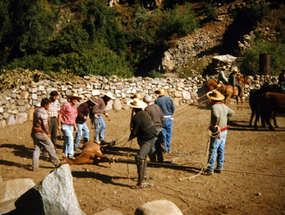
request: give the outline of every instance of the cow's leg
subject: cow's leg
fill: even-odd
[[[272,118],[274,122],[274,125],[277,129],[278,127],[276,119],[276,114],[275,110],[272,114]]]
[[[250,128],[252,125],[252,121],[254,116],[256,112],[257,111],[252,109],[251,117],[250,120],[249,124]]]
[[[259,120],[260,115],[260,111],[258,110],[257,109],[256,114],[254,126],[254,129],[257,130],[258,129],[257,124],[257,123]]]

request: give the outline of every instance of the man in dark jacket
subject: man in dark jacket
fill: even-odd
[[[143,110],[147,105],[146,103],[140,100],[136,99],[129,101],[128,103],[133,109],[135,113],[134,117],[132,119],[132,129],[130,135],[129,140],[131,140],[137,137],[137,140],[140,147],[140,149],[135,157],[138,173],[138,180],[137,187],[144,187],[149,186],[144,182],[146,175],[146,165],[147,167],[146,156],[150,153],[152,153],[152,150],[155,146],[155,144],[157,133],[156,129],[152,120],[148,114],[144,111]]]
[[[153,162],[159,161],[157,162],[162,163],[163,163],[162,147],[163,141],[162,127],[164,120],[164,116],[159,106],[158,105],[153,103],[152,100],[151,96],[146,95],[143,99],[143,101],[147,103],[148,105],[145,109],[146,112],[150,115],[151,119],[152,119],[157,131],[157,139],[155,143],[155,152],[150,155],[150,160]]]
[[[89,142],[89,130],[85,122],[86,122],[87,119],[89,114],[90,114],[90,109],[92,112],[92,109],[96,102],[97,98],[94,96],[92,96],[88,101],[81,104],[78,108],[78,115],[76,119],[76,122],[78,129],[75,136],[75,143],[74,150],[80,152],[82,151],[79,148],[80,141],[83,134],[84,139],[84,143],[87,142]]]

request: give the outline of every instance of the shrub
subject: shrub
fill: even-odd
[[[202,74],[204,69],[206,68],[206,65],[204,65],[203,60],[198,58],[199,57],[190,57],[188,60],[187,64],[178,71],[178,77],[180,78],[184,78],[191,77],[195,75]]]
[[[285,48],[285,44],[280,42],[273,43],[264,41],[260,39],[251,43],[251,48],[246,49],[243,55],[243,61],[241,65],[241,72],[246,75],[255,75],[259,73],[259,55],[262,54],[271,54],[271,75],[278,75],[282,68],[284,68]]]
[[[205,6],[204,13],[207,17],[207,18],[211,20],[216,18],[218,16],[217,7],[211,3],[207,3]]]
[[[250,16],[252,20],[256,21],[260,21],[262,18],[263,17],[269,14],[270,10],[270,8],[266,2],[267,1],[261,1],[263,2],[256,3],[252,5],[252,7],[249,12],[249,16]]]

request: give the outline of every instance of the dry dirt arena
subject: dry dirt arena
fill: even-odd
[[[285,160],[285,126],[284,115],[277,118],[278,128],[274,131],[268,131],[268,128],[260,128],[256,131],[248,126],[251,111],[246,101],[243,110],[237,109],[236,104],[230,104],[231,108],[236,112],[235,116],[231,119],[225,151],[224,173],[211,176],[198,175],[199,169],[205,166],[207,159],[207,150],[209,139],[207,128],[210,120],[210,109],[186,105],[176,107],[173,126],[172,153],[164,157],[167,164],[172,163],[189,167],[182,169],[149,166],[147,170],[154,187],[141,189],[131,189],[136,183],[137,174],[135,165],[123,163],[101,163],[97,165],[71,166],[75,191],[82,210],[89,215],[102,211],[108,208],[119,211],[125,214],[134,214],[137,207],[149,201],[164,199],[170,200],[177,205],[184,214],[285,214]],[[31,171],[33,144],[30,134],[31,128],[31,121],[19,125],[7,126],[0,131],[0,175],[4,181],[19,178],[32,178],[36,184],[47,176],[54,168],[45,156],[40,157],[40,170],[35,172]],[[105,135],[107,140],[116,140],[116,145],[106,156],[117,158],[133,159],[138,147],[136,140],[126,143],[129,135],[129,125],[131,109],[117,111],[109,111],[110,118],[105,119],[107,127]],[[58,145],[62,148],[63,141],[58,141]],[[94,137],[93,130],[89,136]]]

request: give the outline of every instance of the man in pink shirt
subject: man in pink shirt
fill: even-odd
[[[59,112],[57,113],[59,114],[58,119],[58,127],[59,131],[61,129],[64,136],[64,145],[63,152],[65,153],[66,157],[70,159],[74,159],[74,147],[73,143],[74,141],[73,134],[73,130],[76,132],[78,129],[75,121],[78,114],[77,105],[76,107],[77,102],[81,100],[82,98],[75,93],[71,94],[73,95],[67,96],[68,102],[64,103]]]

